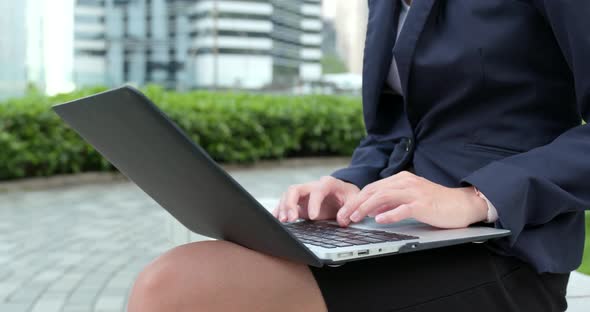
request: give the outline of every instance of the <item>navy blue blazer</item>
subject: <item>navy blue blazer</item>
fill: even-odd
[[[590,208],[590,127],[582,124],[583,119],[590,121],[590,1],[540,0],[496,0],[474,1],[446,0],[414,0],[402,32],[395,43],[399,0],[369,0],[369,18],[365,51],[363,79],[363,106],[367,135],[355,151],[349,167],[336,172],[332,175],[361,187],[413,166],[416,174],[448,187],[475,185],[498,209],[499,220],[494,226],[511,230],[513,236],[491,243],[497,251],[520,258],[531,264],[540,272],[570,272],[580,265],[584,244],[584,210]],[[394,53],[396,57],[404,98],[388,90],[385,81]]]

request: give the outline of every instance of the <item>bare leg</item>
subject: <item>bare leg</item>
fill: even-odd
[[[259,253],[229,242],[219,241],[186,244],[171,250],[147,266],[139,276],[133,288],[128,307],[130,312],[211,311],[327,311],[320,291],[314,278],[308,267]]]

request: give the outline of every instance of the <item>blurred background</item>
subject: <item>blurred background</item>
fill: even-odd
[[[0,5],[2,16],[0,23],[0,66],[0,99],[22,95],[31,85],[49,94],[68,92],[76,88],[99,85],[109,87],[129,83],[140,86],[153,83],[178,91],[205,89],[268,91],[294,93],[359,93],[363,45],[367,14],[366,1],[311,0],[223,1],[175,0],[32,0],[15,1],[1,0]]]
[[[48,312],[125,311],[129,291],[138,272],[155,257],[180,244],[207,239],[188,231],[83,141],[50,110],[51,106],[125,84],[138,87],[268,209],[274,208],[282,192],[290,185],[316,179],[346,165],[353,150],[364,135],[360,96],[362,81],[362,58],[368,11],[365,0],[0,0],[0,312]],[[571,311],[585,311],[590,304],[590,277],[573,274],[568,293]],[[586,256],[579,272],[590,273],[590,257]]]
[[[48,312],[125,311],[128,293],[138,272],[158,255],[175,246],[204,238],[188,231],[83,141],[50,110],[51,106],[125,84],[140,88],[235,178],[267,208],[274,208],[281,194],[289,185],[316,179],[346,165],[353,149],[364,134],[360,101],[362,57],[367,15],[367,0],[22,0],[0,0],[0,312]]]

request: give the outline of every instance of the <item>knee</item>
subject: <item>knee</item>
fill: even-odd
[[[133,286],[131,296],[129,301],[131,307],[133,303],[137,303],[147,307],[152,307],[154,311],[157,311],[156,307],[160,306],[169,301],[166,297],[170,289],[178,284],[178,280],[179,276],[174,268],[175,257],[162,257],[147,265],[138,276]],[[139,309],[136,311],[146,311],[146,309]]]
[[[177,271],[178,267],[175,264],[178,260],[175,254],[174,249],[154,261],[144,268],[137,278],[134,284],[129,298],[128,311],[133,312],[143,311],[147,312],[156,311],[174,311],[179,310],[174,307],[174,300],[170,297],[174,294],[173,290],[179,283],[179,275]]]
[[[158,311],[182,311],[187,305],[189,299],[191,305],[201,303],[208,298],[207,294],[213,291],[216,284],[213,281],[218,272],[210,265],[215,263],[211,258],[212,251],[219,248],[215,242],[208,242],[204,243],[195,243],[178,247],[166,253],[148,265],[138,276],[133,287],[129,300],[128,310],[132,312],[139,311],[145,312]]]

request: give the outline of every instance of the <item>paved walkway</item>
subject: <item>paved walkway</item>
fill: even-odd
[[[137,273],[156,256],[172,246],[167,240],[166,223],[167,214],[134,185],[124,182],[106,184],[74,186],[38,191],[16,191],[0,194],[0,312],[107,312],[124,311],[128,292]],[[329,173],[342,163],[333,163],[315,167],[265,168],[257,170],[235,170],[232,174],[258,198],[265,200],[276,199],[289,184],[303,182]],[[575,275],[572,279],[570,294],[571,311],[586,311],[590,305],[590,277]]]

